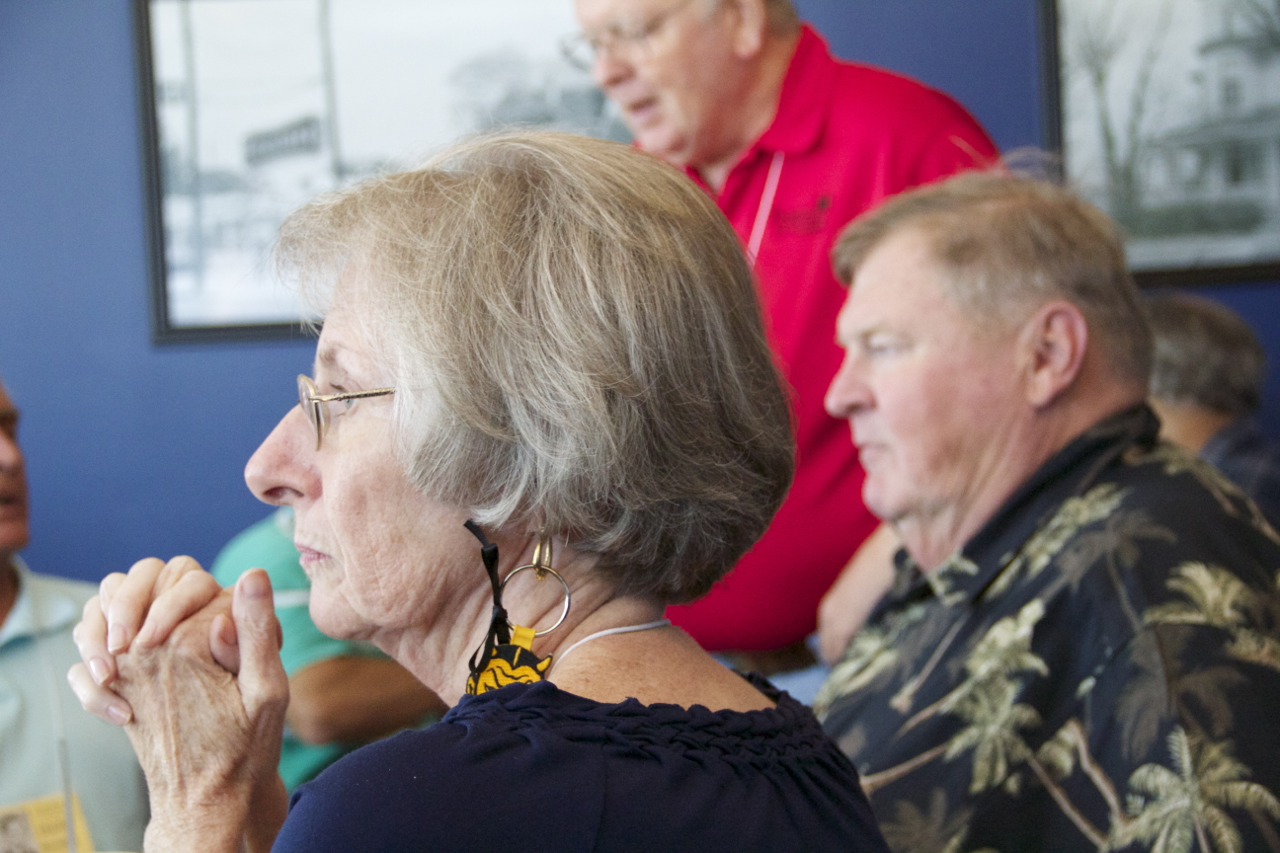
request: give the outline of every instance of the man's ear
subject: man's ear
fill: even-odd
[[[1081,311],[1071,303],[1059,300],[1042,305],[1026,322],[1019,337],[1020,356],[1024,369],[1026,398],[1030,404],[1037,408],[1048,406],[1075,382],[1083,366],[1089,341],[1088,325]]]
[[[724,0],[725,12],[729,13],[733,34],[732,46],[735,56],[742,60],[753,59],[762,50],[768,27],[768,15],[764,0]]]

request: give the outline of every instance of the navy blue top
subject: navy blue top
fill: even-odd
[[[406,732],[352,752],[295,793],[274,851],[502,851],[508,853],[595,851],[841,851],[887,851],[851,764],[821,729],[809,709],[756,677],[750,681],[778,703],[775,709],[740,712],[661,704],[646,706],[631,698],[620,704],[602,704],[558,689],[553,683],[515,684],[478,696],[465,696],[440,722],[424,730]]]

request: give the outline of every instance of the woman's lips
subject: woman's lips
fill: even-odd
[[[316,550],[307,546],[295,543],[295,546],[299,553],[299,560],[304,569],[311,565],[313,565],[326,557],[325,553]]]

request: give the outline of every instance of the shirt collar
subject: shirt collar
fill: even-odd
[[[770,126],[752,147],[769,153],[780,151],[790,154],[804,152],[816,145],[829,111],[829,92],[834,87],[837,65],[822,37],[809,25],[803,24],[794,54],[784,78],[777,112]]]
[[[1030,476],[972,538],[933,572],[925,574],[903,549],[895,556],[897,575],[891,598],[898,604],[918,598],[936,597],[949,605],[977,599],[1034,533],[1067,499],[1084,494],[1108,466],[1134,445],[1149,449],[1155,445],[1160,422],[1146,404],[1140,404],[1106,418],[1066,445]]]
[[[53,587],[43,585],[19,557],[15,556],[11,559],[18,576],[18,593],[12,609],[0,629],[0,648],[16,640],[59,630],[77,621],[82,610],[73,599]]]

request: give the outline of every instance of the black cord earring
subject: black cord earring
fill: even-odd
[[[498,547],[491,543],[474,520],[468,520],[464,525],[481,542],[481,557],[492,588],[493,606],[489,630],[483,643],[473,655],[469,663],[470,675],[467,681],[466,694],[476,695],[514,683],[534,683],[544,680],[552,661],[551,656],[540,658],[531,650],[533,639],[558,627],[569,613],[570,595],[567,583],[550,565],[551,548],[549,540],[541,536],[535,549],[534,562],[514,569],[502,582],[498,577]],[[564,586],[565,602],[560,618],[551,628],[536,633],[531,627],[512,624],[502,601],[505,582],[517,573],[532,568],[541,579],[550,573]]]

